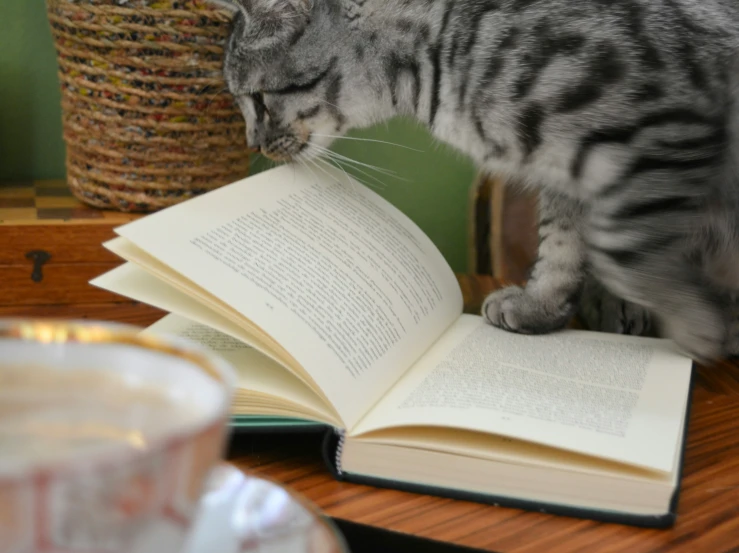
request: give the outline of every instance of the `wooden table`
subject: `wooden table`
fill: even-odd
[[[739,363],[727,362],[713,367],[700,369],[694,393],[678,522],[671,530],[648,530],[540,514],[337,482],[327,472],[320,458],[320,435],[240,436],[230,454],[231,461],[246,471],[272,478],[300,492],[333,517],[499,553],[658,553],[718,553],[739,552]],[[84,313],[74,309],[73,315],[147,325],[161,317],[162,313],[146,306],[96,305]],[[499,285],[489,277],[462,277],[461,282],[467,311],[477,312],[485,293]],[[65,316],[65,309],[50,307],[33,309],[25,314]]]

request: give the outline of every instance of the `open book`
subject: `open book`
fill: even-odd
[[[326,441],[327,457],[337,478],[596,519],[651,526],[667,526],[674,522],[689,401],[692,361],[676,351],[671,342],[578,331],[566,331],[546,336],[522,336],[495,329],[478,316],[463,314],[462,294],[454,274],[430,239],[409,219],[375,193],[338,171],[319,176],[297,167],[287,166],[265,172],[120,227],[108,248],[129,262],[94,280],[92,284],[171,312],[148,331],[176,333],[207,345],[229,359],[240,371],[240,388],[233,407],[234,415],[275,415],[320,421],[335,429]]]

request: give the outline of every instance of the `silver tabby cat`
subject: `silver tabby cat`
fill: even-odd
[[[248,142],[270,158],[287,161],[318,156],[334,136],[399,115],[415,116],[437,137],[472,157],[483,168],[538,188],[540,199],[540,254],[525,288],[511,287],[492,294],[486,300],[482,312],[492,325],[520,333],[545,333],[564,327],[581,304],[589,326],[609,331],[639,334],[648,331],[651,321],[695,358],[704,360],[739,352],[736,323],[729,301],[739,286],[739,60],[739,0],[272,0],[220,0],[236,11],[225,60],[225,77],[246,118]]]

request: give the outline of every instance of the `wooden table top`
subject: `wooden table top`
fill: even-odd
[[[139,217],[140,215],[109,210],[97,209],[84,204],[74,197],[66,181],[61,179],[52,180],[18,181],[0,181],[0,226],[25,226],[64,225],[73,221],[75,225],[92,225],[119,226]]]
[[[739,552],[739,362],[727,362],[699,369],[694,392],[678,519],[674,528],[667,530],[648,530],[536,513],[337,482],[328,473],[320,457],[320,435],[240,436],[229,456],[235,465],[250,473],[269,477],[301,493],[331,516],[356,522],[499,553],[648,553],[718,553]],[[98,306],[90,317],[147,325],[162,315],[156,310]],[[489,277],[460,276],[467,311],[477,312],[484,295],[499,284]],[[49,314],[64,316],[64,309],[50,309]]]

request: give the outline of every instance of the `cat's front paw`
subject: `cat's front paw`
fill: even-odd
[[[652,316],[649,311],[641,306],[622,299],[614,295],[597,282],[591,281],[586,283],[580,304],[578,315],[585,327],[590,330],[609,333],[642,336],[652,335],[655,331]]]
[[[525,289],[515,286],[511,286],[492,293],[485,300],[482,307],[482,316],[492,325],[508,331],[524,334],[542,334],[562,329],[570,320],[575,309],[575,305],[566,300],[558,301],[552,298],[545,298],[529,294]]]

